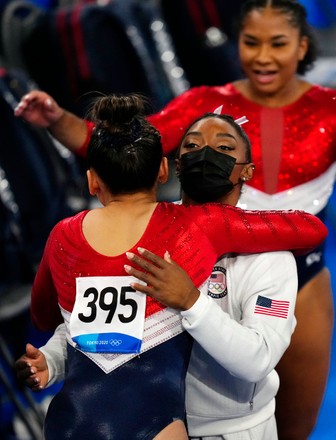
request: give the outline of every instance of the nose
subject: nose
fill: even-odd
[[[255,54],[255,61],[260,63],[261,64],[266,64],[271,61],[272,56],[272,52],[270,47],[266,44],[261,44],[263,45],[258,46]]]

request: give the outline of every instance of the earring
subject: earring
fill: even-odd
[[[247,177],[243,176],[242,179],[243,181],[247,181],[249,179]]]

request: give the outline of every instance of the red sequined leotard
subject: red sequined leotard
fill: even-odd
[[[301,209],[319,216],[324,220],[326,212],[326,207],[334,186],[336,167],[336,90],[314,85],[294,103],[281,108],[266,108],[244,98],[230,82],[228,85],[211,87],[205,86],[193,88],[172,100],[162,111],[149,117],[150,122],[161,132],[165,153],[172,151],[179,145],[183,133],[193,120],[207,112],[212,112],[221,105],[223,113],[231,114],[235,119],[245,116],[249,120],[243,127],[251,141],[253,162],[256,166],[253,178],[244,187],[238,206],[247,209]],[[307,256],[296,258],[300,288],[321,271],[325,265],[325,246],[321,245]]]
[[[244,191],[239,204],[248,209],[298,209],[317,214],[325,207],[331,194],[335,178],[336,166],[336,90],[314,85],[294,103],[280,108],[269,108],[261,106],[245,98],[230,82],[223,86],[206,86],[194,87],[173,99],[163,110],[147,118],[161,133],[164,154],[168,154],[178,147],[185,131],[195,119],[222,106],[222,112],[237,118],[244,116],[249,120],[243,127],[251,141],[253,162],[256,166],[253,177],[248,184],[244,184]],[[93,124],[87,121],[88,135],[85,143],[79,151],[79,155],[85,155]]]
[[[151,439],[173,420],[184,418],[184,381],[191,349],[191,338],[182,328],[180,314],[164,307],[153,299],[147,298],[145,327],[141,352],[128,354],[110,353],[83,353],[68,336],[68,371],[62,389],[54,398],[49,407],[45,423],[44,436],[46,440],[72,439],[95,440]],[[284,249],[297,249],[302,252],[317,245],[326,237],[327,231],[323,224],[314,216],[301,212],[253,212],[220,204],[186,207],[170,203],[159,203],[141,239],[130,251],[135,251],[138,246],[144,247],[162,256],[167,249],[174,260],[188,272],[195,285],[199,286],[207,279],[220,255],[229,252],[253,252]],[[82,222],[87,210],[76,216],[63,220],[52,230],[33,286],[31,308],[33,321],[41,330],[53,330],[63,319],[69,331],[74,305],[78,300],[76,293],[76,278],[126,276],[124,265],[129,263],[125,255],[110,257],[99,254],[87,242],[82,232]],[[87,307],[90,313],[100,306],[106,310],[106,303],[94,302],[89,296]]]
[[[230,114],[235,118],[246,116],[249,121],[242,126],[251,140],[253,161],[256,166],[253,178],[246,184],[239,204],[248,209],[301,209],[314,214],[318,213],[326,206],[334,183],[336,166],[336,90],[325,88],[315,85],[298,100],[290,105],[280,108],[266,108],[247,100],[235,88],[233,84],[212,87],[204,86],[193,88],[172,100],[162,111],[149,117],[149,121],[161,132],[165,154],[178,146],[183,133],[194,119],[223,105],[222,113]]]
[[[253,177],[244,187],[238,206],[247,209],[300,209],[319,216],[324,220],[326,207],[334,185],[336,169],[336,90],[314,85],[299,99],[290,105],[280,108],[271,108],[263,107],[248,100],[235,88],[232,83],[222,86],[206,86],[194,87],[174,99],[161,111],[148,117],[149,121],[160,131],[165,155],[177,148],[186,129],[197,118],[222,106],[222,113],[231,114],[235,119],[244,116],[249,120],[243,127],[251,141],[253,162],[256,166]],[[308,255],[297,259],[300,288],[317,274],[325,265],[323,245]],[[88,138],[81,150],[81,154],[85,154],[93,124],[88,123]]]

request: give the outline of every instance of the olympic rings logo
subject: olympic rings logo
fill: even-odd
[[[209,286],[209,290],[211,291],[215,291],[213,290],[220,292],[218,291],[223,291],[225,288],[226,287],[224,283],[211,283],[210,281]]]
[[[115,346],[116,347],[121,345],[122,344],[122,340],[118,339],[120,340],[116,339],[110,339],[109,342],[111,346]]]

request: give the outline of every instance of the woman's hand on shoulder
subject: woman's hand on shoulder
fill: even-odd
[[[143,248],[137,248],[141,256],[128,252],[126,254],[128,259],[143,270],[139,270],[130,265],[125,265],[125,270],[128,274],[137,278],[147,284],[133,283],[130,285],[136,290],[152,297],[168,307],[181,311],[189,309],[196,301],[200,294],[199,290],[194,285],[186,271],[174,262],[167,251],[163,258]]]

